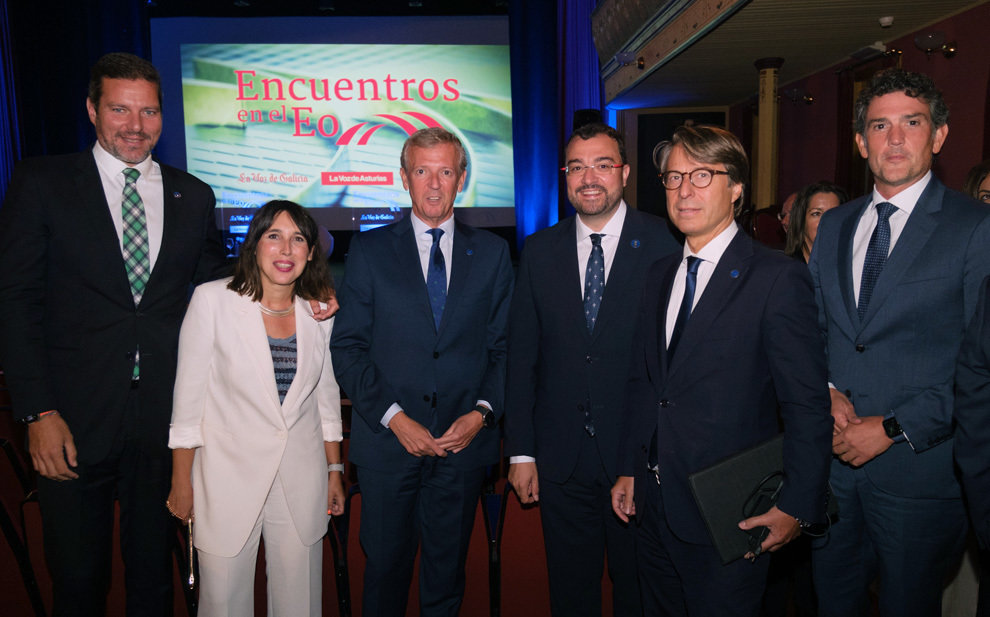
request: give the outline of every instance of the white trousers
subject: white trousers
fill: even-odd
[[[302,543],[292,521],[280,480],[277,474],[259,518],[246,543],[238,555],[231,557],[222,557],[198,550],[200,572],[199,617],[254,617],[254,582],[259,540],[264,536],[267,580],[268,617],[320,617],[322,613],[322,539],[311,546]]]

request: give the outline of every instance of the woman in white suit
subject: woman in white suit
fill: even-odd
[[[326,532],[329,514],[342,514],[345,496],[340,446],[342,434],[338,387],[333,376],[328,346],[333,320],[315,322],[308,300],[330,297],[329,274],[319,246],[317,225],[303,208],[289,201],[273,201],[258,209],[250,226],[233,277],[200,285],[194,293],[182,326],[169,446],[173,449],[173,479],[167,507],[184,522],[195,517],[195,541],[200,565],[199,617],[252,615],[256,556],[260,538],[265,536],[269,615],[321,616],[322,538]]]

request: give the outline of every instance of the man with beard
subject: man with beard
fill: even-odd
[[[214,217],[214,195],[209,186],[187,174],[153,160],[150,154],[162,131],[159,72],[148,62],[131,54],[113,53],[102,57],[93,68],[86,105],[98,142],[83,153],[23,160],[16,168],[0,216],[0,351],[17,419],[27,424],[30,455],[37,471],[46,558],[54,586],[54,615],[103,616],[109,586],[115,497],[119,501],[128,616],[170,614],[172,573],[166,500],[169,489],[171,455],[167,445],[179,328],[191,284],[214,278],[223,263],[223,252]]]
[[[566,147],[564,172],[570,201],[578,214],[528,238],[521,262],[510,313],[505,451],[510,457],[509,479],[523,504],[539,501],[547,554],[552,612],[557,616],[601,615],[601,581],[606,547],[616,616],[641,615],[632,531],[611,512],[609,490],[614,480],[623,392],[627,376],[637,303],[649,264],[680,249],[662,219],[629,208],[621,196],[629,174],[622,135],[604,124],[588,124],[573,132]]]

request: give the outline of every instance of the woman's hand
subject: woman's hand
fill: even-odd
[[[191,483],[185,483],[183,486],[173,482],[166,504],[169,512],[183,523],[187,523],[194,519],[193,506],[193,492]]]
[[[328,487],[328,514],[335,516],[341,516],[344,512],[346,496],[346,492],[343,479],[343,474],[339,472],[329,472]]]

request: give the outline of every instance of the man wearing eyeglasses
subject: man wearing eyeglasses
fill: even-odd
[[[686,237],[683,252],[659,261],[650,268],[642,297],[625,407],[627,417],[612,505],[621,519],[638,518],[637,555],[645,615],[756,615],[767,577],[767,559],[738,560],[723,566],[689,487],[687,476],[770,439],[778,433],[778,404],[785,427],[783,485],[777,504],[766,513],[739,521],[741,529],[769,528],[759,552],[774,551],[798,536],[803,524],[823,522],[831,432],[823,341],[815,325],[816,308],[810,276],[805,266],[763,246],[741,232],[733,217],[742,203],[749,163],[739,141],[726,130],[709,126],[681,127],[659,151],[659,164],[671,220]]]
[[[663,220],[628,207],[621,196],[629,174],[622,135],[604,124],[590,124],[576,130],[566,146],[564,171],[569,199],[578,214],[527,238],[510,311],[505,449],[510,458],[509,479],[523,504],[539,501],[547,555],[552,613],[557,616],[601,616],[601,582],[606,548],[613,589],[613,615],[642,616],[635,566],[632,530],[611,513],[609,490],[614,479],[622,393],[627,375],[637,301],[650,263],[679,249]]]

